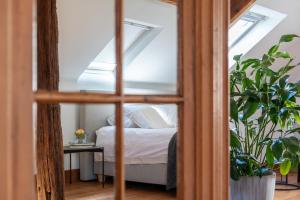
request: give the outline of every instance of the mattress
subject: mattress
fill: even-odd
[[[125,164],[152,164],[167,163],[168,145],[173,135],[177,132],[177,128],[152,129],[132,128],[124,128],[124,160]],[[96,143],[97,147],[98,146],[104,147],[104,154],[105,152],[104,160],[108,162],[115,162],[115,126],[105,126],[96,131],[97,138]],[[95,161],[102,161],[101,153],[95,153]]]

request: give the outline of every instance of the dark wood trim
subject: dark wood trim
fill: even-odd
[[[0,125],[1,129],[0,152],[1,161],[0,168],[0,200],[14,200],[35,199],[34,190],[33,157],[32,116],[32,99],[33,101],[32,89],[32,0],[2,0],[0,3],[0,92]]]

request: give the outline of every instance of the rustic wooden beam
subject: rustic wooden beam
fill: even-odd
[[[245,12],[249,7],[255,3],[255,0],[230,0],[230,21],[233,22]],[[176,5],[178,0],[161,0],[162,2],[169,3],[175,5]]]
[[[63,142],[61,126],[60,112],[60,108],[59,104],[38,104],[37,109],[37,160],[37,197],[41,200],[64,200],[64,169],[63,164],[64,160],[63,151]],[[58,50],[58,26],[56,8],[56,0],[37,0],[37,28],[38,64],[37,75],[38,79],[37,86],[39,90],[59,91],[59,73]]]

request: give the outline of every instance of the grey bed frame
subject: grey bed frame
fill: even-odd
[[[162,164],[129,164],[125,165],[125,180],[128,181],[140,182],[145,183],[162,185],[166,185],[167,179],[167,164],[166,164],[160,163]],[[105,162],[104,165],[104,175],[107,176],[114,176],[115,164],[114,162]],[[102,162],[100,161],[95,161],[94,164],[94,173],[101,176],[102,174]]]

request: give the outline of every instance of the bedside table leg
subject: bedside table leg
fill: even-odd
[[[72,170],[71,172],[72,168],[72,158],[71,160],[72,156],[70,152],[69,156],[70,154],[70,160],[69,158],[70,163],[70,167],[69,174],[70,172],[69,179],[70,184],[72,184]]]
[[[104,172],[104,150],[102,153],[102,187],[104,188],[105,177]]]

